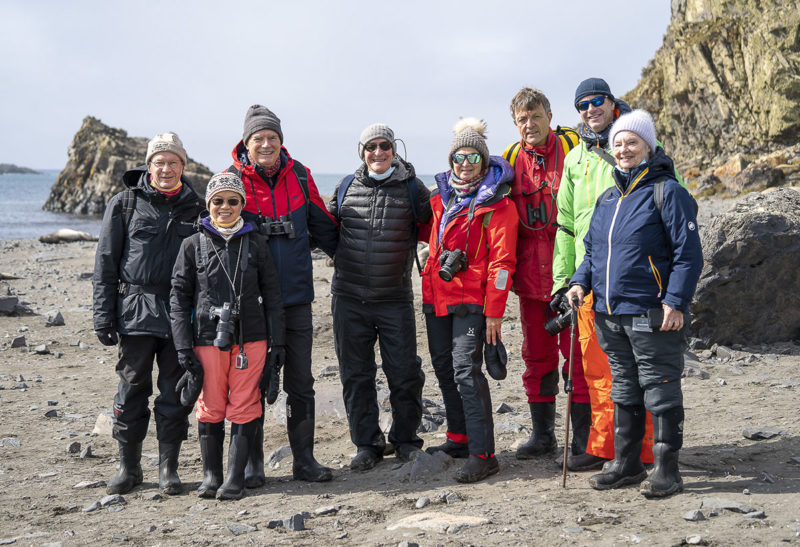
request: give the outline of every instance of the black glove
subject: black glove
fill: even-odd
[[[285,363],[286,355],[285,346],[276,345],[270,348],[267,366],[265,368],[264,376],[268,376],[268,382],[266,388],[266,400],[267,404],[272,404],[277,400],[280,388],[280,371]]]
[[[108,327],[104,328],[98,329],[95,332],[100,342],[105,346],[112,346],[117,345],[119,341],[117,333],[113,327]]]
[[[561,309],[562,305],[562,301],[565,299],[565,295],[568,290],[568,287],[561,287],[552,297],[549,306],[552,311],[558,313]]]
[[[181,366],[185,371],[177,383],[175,389],[176,393],[179,393],[180,401],[183,406],[190,407],[194,405],[201,392],[203,386],[204,372],[202,366],[196,358],[192,350],[180,350],[178,353],[178,359]],[[188,364],[184,364],[188,360]]]

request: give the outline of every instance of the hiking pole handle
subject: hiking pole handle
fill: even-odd
[[[565,422],[565,437],[563,455],[562,478],[562,488],[566,488],[567,462],[569,447],[570,422],[573,387],[572,376],[573,378],[574,355],[575,333],[577,326],[577,311],[575,306],[571,307],[570,345],[568,371],[568,376],[565,385],[565,391],[567,394],[567,404]],[[577,298],[573,297],[572,303],[577,305]]]

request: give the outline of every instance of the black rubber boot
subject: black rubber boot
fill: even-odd
[[[641,485],[640,493],[649,498],[654,497],[665,497],[683,490],[683,482],[679,472],[678,459],[679,450],[682,446],[684,413],[683,407],[675,407],[658,416],[653,415],[654,437],[653,453],[654,457],[654,467],[650,475]]]
[[[159,442],[159,489],[161,493],[171,495],[180,494],[183,490],[183,486],[180,480],[177,470],[178,470],[179,454],[182,442],[172,443],[165,443]]]
[[[589,403],[577,403],[573,402],[571,405],[571,419],[572,433],[571,452],[567,458],[567,469],[573,471],[582,471],[601,468],[604,463],[609,460],[587,453],[586,451],[591,423],[591,407]]]
[[[555,402],[545,402],[541,403],[529,403],[532,419],[533,431],[529,440],[525,444],[520,445],[516,452],[516,458],[522,460],[531,459],[547,455],[553,454],[557,448],[557,443],[554,432],[555,410]]]
[[[311,482],[329,482],[333,477],[331,469],[318,463],[313,454],[315,419],[314,406],[295,402],[287,414],[287,430],[293,457],[293,479]]]
[[[212,423],[198,422],[198,435],[200,443],[203,471],[203,480],[197,491],[200,498],[215,498],[218,490],[223,481],[223,446],[225,433],[224,422]]]
[[[264,437],[263,432],[264,416],[262,411],[262,416],[255,420],[255,432],[253,442],[249,449],[248,459],[245,471],[245,482],[246,488],[250,489],[262,487],[266,484],[266,479],[264,469]]]
[[[143,475],[140,463],[142,448],[142,443],[125,443],[119,442],[120,464],[117,472],[107,485],[106,490],[108,494],[124,494],[130,492],[136,485],[143,483]]]
[[[244,471],[247,463],[249,446],[255,435],[255,420],[244,424],[232,424],[227,467],[225,480],[217,492],[217,499],[224,500],[234,500],[243,498],[245,488],[244,479]]]
[[[470,455],[465,465],[458,470],[455,477],[458,482],[463,483],[473,483],[484,479],[491,475],[496,474],[499,470],[499,466],[496,457],[492,456],[488,458],[484,458],[474,455]]]
[[[433,454],[437,452],[443,452],[449,455],[453,458],[466,458],[469,456],[468,443],[457,443],[448,438],[443,444],[426,448],[426,452],[429,454]]]
[[[602,473],[594,475],[589,479],[590,484],[594,489],[601,490],[613,489],[630,484],[638,484],[646,477],[647,473],[640,456],[644,436],[646,412],[643,405],[626,405],[616,404],[614,419],[615,429],[614,434],[615,458]]]

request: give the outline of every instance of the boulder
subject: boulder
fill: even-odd
[[[690,335],[699,338],[709,347],[714,343],[730,345],[737,344],[748,345],[790,340],[800,337],[800,251],[800,193],[785,187],[771,191],[751,194],[738,203],[731,211],[713,218],[701,235],[705,262],[691,309],[693,314]]]
[[[44,205],[45,210],[68,213],[98,215],[103,213],[107,202],[115,194],[123,190],[122,175],[128,170],[144,163],[148,138],[140,137],[129,137],[124,130],[107,126],[97,119],[88,115],[83,121],[68,150],[67,164],[58,176]],[[208,168],[189,158],[184,172],[194,189],[202,196],[212,173]],[[162,131],[170,131],[166,126]]]
[[[752,191],[781,186],[785,183],[785,176],[783,171],[766,163],[758,163],[750,165],[727,182],[726,186],[732,195],[736,195]]]

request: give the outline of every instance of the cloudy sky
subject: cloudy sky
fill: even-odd
[[[461,116],[475,116],[487,120],[490,150],[497,154],[518,137],[507,108],[511,98],[521,86],[542,88],[551,101],[555,124],[573,125],[578,117],[571,103],[577,83],[588,76],[603,76],[617,95],[631,90],[662,41],[671,15],[667,0],[548,1],[415,1],[378,2],[305,0],[263,1],[23,1],[2,0],[0,12],[0,161],[39,168],[63,168],[72,137],[87,114],[138,137],[172,129],[182,137],[190,156],[218,172],[230,163],[230,150],[241,137],[244,112],[253,103],[267,104],[280,118],[289,152],[318,173],[351,173],[358,164],[356,145],[359,133],[368,123],[387,122],[407,144],[407,156],[421,174],[443,170],[454,123]]]

